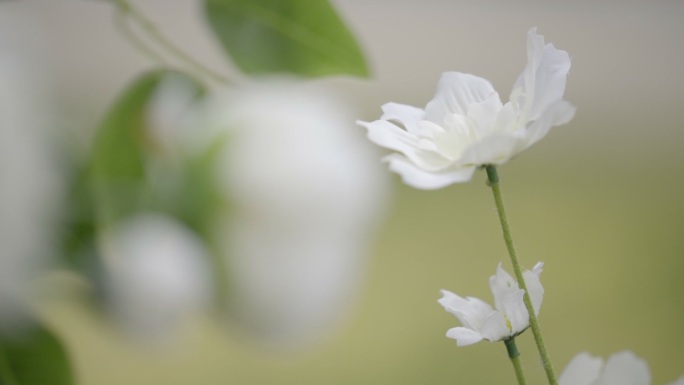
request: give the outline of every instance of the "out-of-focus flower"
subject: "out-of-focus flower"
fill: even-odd
[[[47,265],[51,256],[52,226],[56,224],[55,215],[55,205],[59,197],[59,169],[51,155],[49,124],[51,111],[46,93],[46,72],[41,63],[45,63],[45,59],[40,53],[40,29],[25,14],[0,13],[0,329],[16,328],[26,321],[27,307],[33,296],[33,286],[35,280]]]
[[[141,214],[117,224],[114,228],[108,229],[101,238],[101,244],[105,267],[105,292],[107,296],[109,309],[116,320],[127,330],[150,341],[165,338],[181,324],[186,318],[208,305],[211,297],[211,275],[207,266],[208,256],[201,241],[187,228],[172,218],[157,214]]]
[[[444,295],[438,301],[447,311],[457,317],[463,326],[447,330],[447,337],[455,339],[458,346],[467,346],[478,342],[484,339],[492,342],[506,339],[518,335],[529,327],[529,314],[523,302],[524,290],[520,289],[518,284],[508,273],[504,271],[500,262],[496,274],[490,277],[490,286],[495,302],[495,309],[485,302],[477,298],[471,297],[463,298],[451,292],[444,290],[440,292]],[[535,313],[538,314],[543,298],[543,288],[539,279],[544,264],[540,261],[530,270],[525,271],[523,275]]]
[[[268,343],[276,347],[301,346],[318,338],[323,332],[331,329],[349,309],[363,273],[369,241],[386,200],[387,180],[375,161],[374,149],[354,131],[351,115],[346,112],[345,103],[335,98],[325,89],[273,80],[251,85],[217,97],[209,108],[216,134],[228,139],[218,167],[224,192],[230,199],[230,211],[222,238],[227,259],[232,311],[237,320]]]
[[[455,183],[469,181],[478,165],[501,165],[545,136],[551,127],[569,122],[575,114],[575,108],[562,98],[571,61],[567,52],[557,49],[551,44],[544,44],[544,39],[533,27],[527,34],[528,62],[526,68],[518,78],[510,95],[510,101],[503,104],[490,82],[474,75],[457,72],[445,72],[440,79],[436,96],[429,102],[424,110],[416,107],[394,103],[382,105],[383,113],[380,119],[372,122],[357,122],[368,129],[368,139],[379,145],[398,152],[384,158],[390,165],[391,170],[400,174],[405,183],[419,189],[436,189]]]
[[[631,351],[623,351],[611,355],[605,363],[602,358],[593,356],[587,352],[580,353],[574,357],[566,367],[558,379],[559,385],[650,385],[651,381],[651,375],[648,365],[645,360],[638,357]],[[684,376],[683,376],[668,385],[684,385]]]

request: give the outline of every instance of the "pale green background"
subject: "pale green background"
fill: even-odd
[[[371,81],[336,79],[329,81],[359,106],[359,119],[375,119],[383,102],[392,101],[422,106],[432,97],[439,74],[447,69],[469,72],[491,79],[504,99],[525,62],[525,32],[533,25],[559,48],[569,51],[573,64],[565,97],[579,107],[575,121],[552,131],[541,143],[500,169],[512,229],[523,265],[530,267],[541,259],[547,264],[542,279],[547,291],[540,319],[558,372],[574,354],[584,350],[603,356],[627,348],[649,361],[655,384],[665,384],[684,373],[684,235],[684,120],[682,112],[684,103],[684,2],[662,0],[553,3],[542,1],[409,1],[337,0],[338,7],[361,40],[376,75]],[[458,323],[436,303],[441,288],[490,300],[486,279],[506,256],[491,197],[480,172],[471,183],[432,192],[415,191],[397,183],[391,210],[378,236],[358,305],[339,330],[312,350],[285,353],[265,352],[224,325],[202,322],[190,331],[185,349],[142,349],[113,332],[75,302],[56,300],[45,305],[42,313],[65,339],[82,385],[157,384],[501,384],[514,382],[503,346],[484,343],[460,349],[443,334]],[[92,127],[117,92],[137,73],[152,66],[112,29],[110,9],[104,1],[26,0],[0,5],[35,18],[48,35],[58,92],[69,115],[65,127]],[[197,1],[141,0],[136,2],[156,20],[167,34],[203,62],[225,73],[232,73],[200,19]],[[543,384],[543,374],[528,332],[519,339],[531,384]]]

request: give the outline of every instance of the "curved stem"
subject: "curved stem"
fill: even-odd
[[[206,77],[222,83],[228,83],[228,79],[222,75],[208,68],[196,60],[179,48],[163,35],[153,22],[144,15],[127,0],[114,0],[123,14],[129,16],[134,21],[153,39],[163,48],[188,65]]]
[[[163,57],[148,46],[129,26],[127,14],[120,7],[115,14],[115,25],[122,35],[130,42],[141,52],[155,62],[161,64],[165,62]]]
[[[504,341],[507,351],[509,357],[514,368],[517,380],[519,385],[526,385],[526,381],[522,367],[520,359],[520,355],[515,342],[515,337],[512,337]]]
[[[488,184],[492,190],[504,238],[513,267],[517,282],[524,291],[524,303],[528,311],[530,326],[550,385],[557,385],[557,379],[545,344],[537,317],[534,311],[517,257],[513,243],[501,193],[499,183],[499,177],[495,166],[491,165],[485,166],[488,178]]]

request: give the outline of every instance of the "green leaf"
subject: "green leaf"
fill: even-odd
[[[57,337],[44,328],[39,328],[18,336],[0,336],[0,384],[7,385],[70,385],[74,383],[73,376],[68,355]]]
[[[157,70],[145,74],[134,81],[118,98],[112,105],[97,130],[89,159],[72,159],[73,176],[69,183],[68,195],[62,211],[62,222],[64,230],[60,235],[60,246],[67,266],[78,271],[90,271],[97,262],[96,237],[99,225],[111,222],[144,209],[149,210],[173,211],[176,207],[183,208],[179,203],[184,197],[173,196],[174,192],[159,191],[151,187],[146,162],[150,154],[156,151],[153,141],[148,135],[147,110],[162,83],[172,78],[188,86],[187,90],[197,99],[204,93],[204,89],[197,81],[180,72],[165,70]]]
[[[93,149],[90,167],[91,184],[95,207],[98,218],[107,221],[115,220],[139,210],[149,203],[149,182],[147,178],[145,165],[147,156],[154,146],[148,134],[147,119],[148,106],[155,96],[158,88],[164,80],[171,76],[182,77],[193,85],[196,96],[202,92],[202,88],[196,81],[181,73],[165,70],[158,70],[143,75],[128,88],[113,106],[100,126]]]
[[[284,72],[311,77],[339,74],[345,74],[364,77],[368,76],[368,70],[362,53],[355,39],[327,0],[205,0],[205,11],[210,25],[225,49],[239,67],[248,74],[280,73]]]

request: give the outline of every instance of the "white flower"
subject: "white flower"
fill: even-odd
[[[220,181],[229,200],[228,226],[221,234],[228,265],[232,314],[240,324],[273,347],[287,349],[318,341],[348,313],[361,283],[370,239],[386,201],[387,177],[376,160],[375,149],[350,126],[352,114],[348,113],[344,102],[335,98],[329,90],[271,79],[234,90],[226,95],[218,95],[210,109],[216,114],[212,131],[227,136],[225,149],[218,166]]]
[[[187,228],[172,218],[157,214],[137,214],[105,232],[101,244],[104,258],[106,278],[105,285],[109,308],[113,316],[127,331],[149,340],[156,340],[166,337],[190,315],[208,305],[211,297],[211,275],[206,265],[208,256],[201,241]]]
[[[588,353],[584,352],[577,355],[571,360],[558,379],[559,385],[649,385],[651,382],[651,375],[648,365],[645,360],[638,357],[631,351],[623,351],[611,355],[605,363],[603,359],[599,357],[594,357]],[[677,380],[668,385],[684,385],[684,375]]]
[[[368,139],[379,145],[398,152],[384,158],[390,165],[391,170],[400,174],[405,183],[419,189],[436,189],[455,183],[469,181],[476,168],[483,165],[501,165],[545,136],[551,127],[569,122],[575,114],[575,108],[562,98],[570,65],[570,58],[566,51],[558,50],[551,44],[544,44],[543,36],[536,34],[536,28],[532,28],[527,35],[528,62],[526,68],[518,78],[510,95],[510,101],[503,104],[490,82],[474,75],[456,72],[445,72],[439,82],[436,96],[428,103],[425,109],[394,103],[382,105],[383,113],[380,119],[372,122],[357,122],[368,129]]]
[[[463,298],[449,291],[442,290],[443,297],[437,301],[444,307],[446,311],[456,316],[463,326],[453,328],[447,331],[447,337],[455,339],[458,346],[467,346],[478,342],[484,339],[490,341],[500,341],[519,334],[529,327],[529,314],[523,302],[524,290],[520,289],[517,283],[508,273],[504,271],[500,262],[496,274],[490,277],[490,286],[495,302],[495,309],[480,299],[472,297]],[[542,301],[544,291],[539,279],[544,263],[539,262],[530,270],[525,271],[523,275],[535,313],[538,314]]]

